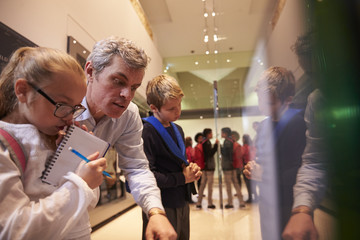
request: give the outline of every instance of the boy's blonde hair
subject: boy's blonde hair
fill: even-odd
[[[269,94],[273,95],[279,99],[282,103],[289,97],[295,95],[295,80],[294,76],[291,71],[287,70],[286,68],[280,67],[270,67],[265,71],[260,79],[257,84],[255,91],[261,94]]]
[[[0,75],[0,119],[12,112],[16,106],[18,102],[14,89],[14,87],[16,80],[22,78],[37,85],[39,87],[45,83],[49,83],[54,75],[58,73],[73,72],[80,76],[85,80],[85,75],[83,70],[74,58],[62,51],[54,49],[42,47],[22,47],[15,51]]]
[[[177,81],[172,77],[168,75],[163,74],[154,78],[150,81],[148,83],[146,89],[146,93],[147,101],[148,105],[152,104],[157,108],[160,110],[160,108],[164,105],[167,100],[172,99],[176,99],[181,98],[185,95],[184,94]]]

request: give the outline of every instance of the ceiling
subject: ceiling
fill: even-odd
[[[185,94],[182,105],[182,118],[213,117],[214,97],[213,83],[217,80],[218,106],[222,115],[241,115],[244,109],[249,109],[256,114],[257,109],[256,102],[245,101],[245,82],[261,30],[269,20],[278,0],[139,0],[144,11],[152,33],[153,39],[164,59],[164,72],[175,77],[178,81]],[[204,39],[206,32],[210,40],[205,44]],[[213,34],[217,35],[218,40],[214,42]],[[205,12],[209,14],[208,18],[203,17]],[[213,11],[216,16],[211,16]]]

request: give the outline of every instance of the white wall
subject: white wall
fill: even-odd
[[[128,38],[134,41],[145,50],[152,60],[147,69],[142,86],[138,90],[141,95],[144,96],[146,84],[151,78],[162,72],[162,57],[140,21],[129,0],[104,0],[100,1],[94,0],[0,0],[0,21],[35,43],[40,46],[51,47],[66,51],[67,40],[67,36],[70,35],[76,39],[86,48],[91,51],[93,44],[97,41],[112,35]]]
[[[281,66],[293,71],[296,78],[300,77],[303,73],[302,69],[299,66],[296,55],[291,49],[291,47],[295,42],[298,36],[303,34],[306,28],[305,1],[301,0],[288,0],[285,5],[275,28],[269,38],[266,48],[268,59],[268,66]]]

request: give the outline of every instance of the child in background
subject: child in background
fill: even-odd
[[[193,162],[192,158],[193,152],[193,150],[192,143],[193,145],[192,138],[188,136],[188,137],[185,138],[185,143],[186,153],[187,159],[189,162]]]
[[[248,134],[244,134],[242,138],[243,144],[242,148],[243,152],[243,160],[244,166],[250,162],[255,160],[255,156],[256,152],[251,138]],[[256,182],[248,178],[242,173],[244,178],[248,193],[248,198],[246,202],[246,203],[250,203],[253,201],[257,201],[258,195],[257,197],[256,186]],[[241,173],[244,170],[242,169]],[[253,196],[254,193],[254,198]]]
[[[219,140],[217,138],[213,147],[210,140],[213,138],[212,129],[208,128],[204,128],[202,135],[200,132],[201,136],[201,141],[198,141],[199,145],[201,142],[203,151],[204,161],[204,169],[201,183],[199,189],[198,201],[196,207],[201,210],[202,206],[202,200],[204,196],[203,193],[207,184],[208,186],[208,208],[213,209],[217,208],[213,203],[212,195],[213,189],[213,183],[215,167],[215,161],[214,156],[217,151],[218,147]]]
[[[221,129],[221,137],[225,139],[221,148],[222,160],[222,170],[223,170],[228,200],[228,202],[225,206],[226,209],[234,208],[233,204],[232,187],[233,185],[236,191],[236,195],[239,201],[239,207],[242,208],[246,207],[241,190],[240,186],[236,177],[236,170],[233,166],[233,141],[231,138],[231,129],[227,127]]]
[[[106,159],[102,158],[97,160],[98,152],[88,157],[92,161],[87,164],[81,163],[75,173],[70,172],[65,175],[60,186],[56,187],[42,182],[40,178],[45,167],[46,161],[53,153],[56,147],[56,140],[60,130],[73,123],[73,118],[78,116],[86,109],[80,104],[86,92],[86,86],[85,77],[82,69],[75,59],[60,51],[47,48],[35,48],[25,47],[17,50],[13,55],[0,76],[0,128],[14,137],[19,143],[27,160],[26,170],[22,171],[14,161],[14,155],[11,150],[1,143],[0,154],[0,194],[1,198],[0,213],[0,239],[90,239],[90,226],[88,212],[88,207],[93,206],[97,203],[98,195],[94,191],[103,181],[102,171],[106,168]]]
[[[204,165],[205,165],[204,161],[202,145],[204,136],[203,135],[203,134],[199,132],[199,133],[196,134],[194,138],[196,143],[196,145],[193,149],[192,156],[192,162],[196,163],[200,168],[203,173]],[[197,181],[197,185],[198,189],[200,189],[201,181],[203,177],[203,174]]]
[[[184,134],[182,128],[172,122],[177,120],[180,116],[181,112],[181,102],[184,95],[180,87],[175,79],[166,75],[160,75],[149,81],[146,89],[147,101],[154,116],[145,119],[143,132],[144,150],[149,162],[150,169],[154,174],[161,192],[162,202],[165,209],[166,215],[177,233],[179,239],[189,239],[190,233],[188,188],[187,184],[199,179],[202,173],[196,163],[187,163],[185,156]],[[143,212],[143,239],[145,238],[144,233],[147,223],[147,217]],[[160,134],[155,126],[151,123],[153,120],[164,133],[164,135]],[[164,140],[165,135],[168,137],[169,141]],[[170,148],[168,144],[172,143],[174,147]],[[180,154],[175,154],[177,150]]]

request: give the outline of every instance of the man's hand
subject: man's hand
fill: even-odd
[[[160,214],[158,214],[150,216],[146,230],[145,236],[146,235],[146,240],[176,240],[177,236],[177,235],[173,227],[168,220],[167,217]]]
[[[303,213],[298,213],[290,217],[289,221],[282,234],[283,239],[286,240],[314,240],[318,239],[318,235],[312,218],[309,214]]]

